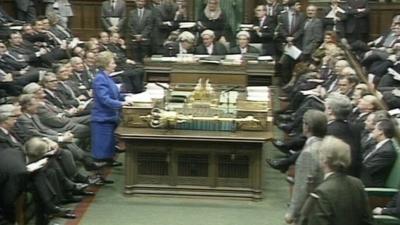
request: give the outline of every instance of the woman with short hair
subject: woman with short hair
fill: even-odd
[[[117,166],[122,164],[114,160],[116,143],[114,135],[114,132],[117,127],[120,120],[120,111],[125,103],[123,97],[120,93],[119,89],[110,76],[110,75],[114,70],[116,66],[112,53],[108,51],[105,51],[98,54],[97,59],[97,64],[99,71],[96,76],[93,83],[93,96],[94,104],[91,113],[91,126],[92,148],[92,152],[95,159],[99,161],[103,161],[108,162],[110,165]]]

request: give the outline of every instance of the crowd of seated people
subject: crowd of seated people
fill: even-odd
[[[7,36],[0,40],[0,68],[1,72],[0,79],[1,94],[0,115],[0,152],[2,159],[0,171],[0,220],[2,224],[16,224],[16,202],[22,193],[31,193],[35,208],[36,224],[49,224],[52,218],[59,217],[70,219],[77,218],[74,210],[67,208],[65,204],[78,203],[85,197],[95,195],[89,187],[114,183],[104,177],[104,168],[122,165],[116,161],[99,161],[93,158],[90,145],[91,139],[91,110],[93,102],[92,83],[97,72],[96,57],[99,52],[108,51],[113,53],[120,73],[113,78],[121,85],[121,92],[139,93],[143,91],[143,69],[137,66],[135,62],[127,57],[125,43],[118,33],[100,33],[98,37],[84,42],[75,37],[68,28],[59,23],[59,17],[53,14],[46,16],[39,16],[30,23],[23,23],[21,30],[11,30]]]
[[[285,108],[275,111],[275,122],[278,128],[286,133],[287,138],[274,140],[273,145],[286,155],[282,157],[273,159],[267,159],[267,163],[273,168],[285,172],[294,167],[294,179],[289,177],[294,186],[289,208],[285,218],[287,223],[298,222],[300,218],[300,210],[305,203],[308,190],[304,182],[312,177],[313,185],[318,186],[322,181],[313,161],[319,153],[311,150],[313,143],[310,139],[310,127],[320,119],[316,114],[310,123],[309,114],[316,110],[323,112],[325,118],[325,125],[320,124],[319,128],[326,126],[326,135],[331,135],[347,144],[351,154],[351,164],[346,170],[346,174],[359,178],[365,187],[384,187],[397,159],[396,141],[396,129],[398,125],[396,118],[398,114],[394,109],[398,109],[399,93],[397,82],[398,47],[396,43],[400,29],[400,15],[393,16],[389,34],[384,34],[372,43],[366,43],[359,40],[352,42],[349,46],[346,41],[337,44],[335,32],[325,31],[324,42],[312,52],[311,61],[303,59],[295,63],[292,79],[282,89],[283,94],[280,100],[287,103]],[[380,207],[373,210],[373,214],[384,214],[398,216],[399,198],[395,197],[385,208]],[[371,74],[371,71],[376,71],[378,66],[381,74]],[[372,48],[372,44],[383,47]],[[383,87],[382,83],[388,86]]]
[[[100,185],[111,182],[98,173],[103,166],[119,165],[115,162],[107,163],[94,161],[89,146],[92,99],[92,83],[97,72],[96,57],[100,52],[109,51],[114,54],[118,75],[112,78],[121,85],[121,92],[138,93],[145,91],[142,65],[144,57],[154,54],[173,56],[180,54],[218,55],[235,54],[256,54],[273,56],[277,65],[277,73],[283,83],[281,100],[289,102],[287,108],[276,112],[275,124],[291,138],[284,140],[276,140],[272,143],[287,156],[283,158],[267,160],[271,167],[285,171],[292,165],[296,166],[299,175],[294,179],[296,192],[285,218],[288,223],[299,220],[299,212],[307,196],[303,177],[315,175],[315,184],[322,182],[321,172],[317,166],[318,146],[325,135],[332,135],[348,145],[351,152],[351,163],[346,173],[361,179],[366,187],[383,187],[397,156],[392,139],[395,135],[396,124],[380,102],[386,102],[389,109],[399,108],[400,92],[397,88],[400,81],[399,50],[400,16],[395,16],[389,31],[373,42],[366,43],[368,6],[365,1],[348,1],[344,3],[333,0],[321,19],[317,15],[317,6],[308,5],[305,14],[299,1],[285,0],[281,3],[269,0],[255,8],[255,18],[251,27],[244,30],[228,27],[225,16],[217,0],[209,0],[195,27],[181,28],[178,23],[189,20],[185,1],[151,1],[137,0],[135,9],[128,12],[124,0],[106,1],[102,2],[101,15],[102,32],[86,41],[78,40],[66,25],[66,20],[50,11],[46,16],[38,16],[29,23],[23,23],[8,16],[0,10],[0,24],[11,23],[24,25],[20,31],[9,29],[6,25],[0,28],[8,30],[5,36],[0,35],[0,93],[2,103],[0,107],[0,153],[5,163],[0,163],[0,211],[6,221],[15,223],[15,201],[21,192],[30,190],[37,201],[39,224],[46,224],[51,217],[57,216],[75,218],[74,212],[61,206],[65,203],[81,201],[77,195],[90,195],[94,194],[84,189],[89,185]],[[351,49],[368,75],[364,79],[345,53]],[[296,58],[288,52],[295,47],[303,53]],[[83,165],[83,170],[98,171],[89,176],[83,175],[78,165]],[[33,169],[27,166],[38,162],[39,168]],[[252,43],[259,43],[260,48],[256,48]]]

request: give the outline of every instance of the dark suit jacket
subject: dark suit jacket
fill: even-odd
[[[247,53],[253,53],[258,54],[261,52],[258,49],[253,46],[249,45],[248,46],[246,54]],[[241,54],[240,47],[238,46],[234,46],[236,47],[232,47],[229,51],[229,54]]]
[[[215,42],[213,47],[213,51],[211,55],[226,55],[227,53],[227,51],[224,45],[218,42]],[[195,54],[206,55],[208,54],[207,49],[207,48],[202,44],[198,46],[195,51]]]
[[[325,8],[324,13],[323,23],[324,25],[324,30],[329,31],[333,31],[335,27],[336,33],[340,36],[338,37],[343,37],[345,30],[344,25],[344,21],[346,18],[346,14],[344,13],[338,12],[337,11],[336,16],[340,18],[340,21],[334,21],[334,19],[332,18],[326,18],[326,17],[330,12],[332,9],[330,5],[329,7]],[[345,8],[342,6],[338,6],[344,10]]]
[[[16,142],[12,141],[12,140],[8,134],[7,136],[1,128],[0,131],[0,148],[1,150],[9,148],[16,149],[23,153],[24,152],[24,148],[18,137],[19,136],[13,135],[13,137],[18,141]]]
[[[368,1],[366,0],[350,0],[346,2],[345,10],[346,14],[345,29],[346,33],[368,33],[369,31],[369,17],[368,19],[369,12]],[[357,9],[360,9],[365,7],[366,11],[362,12],[358,12]]]
[[[361,156],[359,140],[358,141],[357,136],[352,133],[350,125],[347,121],[340,120],[336,120],[329,123],[328,122],[327,131],[327,135],[332,135],[339,139],[343,141],[350,146],[351,150],[352,163],[348,170],[349,175],[355,176],[358,177],[361,163]]]
[[[276,17],[284,10],[282,5],[279,3],[277,2],[273,5],[268,5],[270,4],[265,5],[266,9],[267,15],[272,17]],[[272,10],[272,14],[271,12]]]
[[[19,10],[23,11],[27,11],[29,7],[30,6],[34,4],[32,1],[33,0],[15,0],[16,5]]]
[[[302,48],[303,54],[312,54],[319,46],[322,43],[323,39],[323,26],[322,21],[318,18],[314,18],[304,23],[304,32],[302,40],[303,41]]]
[[[153,27],[153,19],[151,10],[147,9],[144,9],[142,19],[139,19],[138,14],[138,9],[134,9],[130,11],[129,15],[128,24],[127,23],[128,29],[128,34],[132,36],[128,38],[133,38],[133,35],[141,35],[144,37],[142,38],[150,39],[150,35]]]
[[[389,140],[378,149],[377,150],[373,149],[371,155],[365,159],[365,156],[364,156],[361,173],[361,179],[364,183],[366,187],[384,187],[386,180],[389,175],[395,161],[397,157],[396,151],[391,140]]]
[[[166,56],[176,56],[180,51],[179,42],[170,42],[166,44],[165,43],[163,50],[163,55]],[[192,48],[187,50],[187,54],[192,54],[194,53],[194,49]]]
[[[393,198],[385,207],[382,211],[383,216],[384,215],[388,215],[398,217],[400,217],[400,195],[398,192]]]
[[[66,107],[70,108],[79,106],[79,101],[77,100],[72,88],[71,88],[65,84],[64,85],[60,83],[58,86],[57,90],[55,93],[57,97],[62,100],[62,101]],[[50,99],[49,99],[50,101],[52,100]],[[52,103],[55,104],[55,102]]]
[[[302,210],[302,216],[299,224],[304,225],[322,225],[333,224],[337,225],[341,224],[352,225],[372,225],[374,224],[370,210],[368,206],[367,196],[364,190],[364,186],[359,179],[339,173],[334,173],[324,180],[309,197],[305,205]]]
[[[57,142],[58,140],[58,132],[53,130],[46,126],[42,124],[38,116],[36,115],[32,115],[30,119],[25,113],[18,118],[14,129],[18,137],[25,142],[26,141],[33,137],[46,137],[52,140]]]
[[[60,25],[55,25],[50,28],[49,31],[50,32],[54,35],[61,40],[67,40],[73,38],[73,36],[71,30],[67,28],[63,27]]]
[[[293,41],[296,46],[300,48],[302,47],[301,42],[302,44],[302,38],[304,31],[303,27],[304,29],[305,15],[302,13],[297,13],[297,14],[294,27],[291,31],[290,29],[289,18],[289,13],[293,13],[291,12],[286,12],[278,16],[279,34],[278,34],[280,38],[282,38],[285,43],[286,41],[286,37],[293,37],[294,39]]]
[[[226,20],[225,15],[222,11],[220,17],[216,19],[211,19],[211,20],[207,17],[206,16],[202,10],[201,15],[200,13],[198,20],[204,27],[201,28],[200,32],[201,32],[207,29],[214,31],[216,38],[218,41],[221,36],[225,36],[225,38],[228,38],[229,35],[227,35],[229,32],[228,26]]]
[[[109,27],[113,26],[112,25],[109,19],[111,17],[119,18],[119,22],[118,22],[117,26],[120,31],[122,30],[126,20],[126,4],[124,0],[116,0],[115,7],[113,11],[110,0],[105,0],[107,1],[103,1],[101,8],[101,19],[102,25],[104,30],[108,31]]]
[[[260,37],[256,32],[252,32],[251,35],[252,39],[251,37],[253,43],[262,43],[263,49],[262,55],[275,55],[276,53],[274,38],[275,29],[277,24],[276,17],[268,16],[266,18],[260,26],[260,20],[255,20],[253,24],[260,27],[260,31],[261,35]]]

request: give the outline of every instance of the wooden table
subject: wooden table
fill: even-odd
[[[278,83],[275,80],[275,67],[274,63],[260,62],[256,64],[232,65],[213,64],[203,63],[185,63],[163,62],[159,62],[146,59],[144,63],[144,68],[146,75],[146,81],[151,82],[187,83],[197,83],[198,78],[209,78],[214,84],[227,84],[245,86],[253,85],[260,86],[265,86]]]
[[[138,194],[192,196],[226,197],[233,198],[258,199],[262,198],[263,181],[263,145],[272,138],[272,132],[246,132],[242,131],[234,132],[223,132],[180,130],[171,130],[144,128],[135,128],[119,127],[116,132],[117,136],[126,142],[127,148],[125,159],[125,194],[132,195]]]

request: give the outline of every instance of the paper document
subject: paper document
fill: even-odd
[[[10,26],[9,28],[12,30],[22,30],[22,26]]]
[[[92,98],[88,100],[84,102],[83,101],[82,108],[85,109],[86,109],[89,104],[94,100]]]
[[[120,18],[116,17],[109,17],[108,19],[112,26],[117,26],[119,22]]]
[[[390,110],[387,112],[392,116],[400,114],[400,109],[398,108]]]
[[[48,158],[44,158],[42,159],[37,161],[29,164],[25,166],[27,167],[26,168],[28,172],[32,172],[37,170],[41,168],[47,164],[48,160]]]
[[[180,23],[179,24],[179,28],[183,29],[186,28],[191,28],[197,25],[196,24],[195,22],[182,22]]]
[[[274,59],[270,56],[259,56],[257,59],[257,60],[262,61],[273,61]]]
[[[295,46],[294,45],[288,46],[290,45],[285,45],[284,51],[284,55],[285,54],[289,56],[295,60],[297,60],[300,56],[302,52],[302,51]]]
[[[388,68],[388,73],[392,75],[393,75],[393,79],[400,81],[400,74],[398,72],[391,68]]]
[[[129,94],[125,96],[125,101],[132,103],[135,102],[152,102],[152,100],[151,95],[147,92],[141,92],[143,93],[135,94]]]

